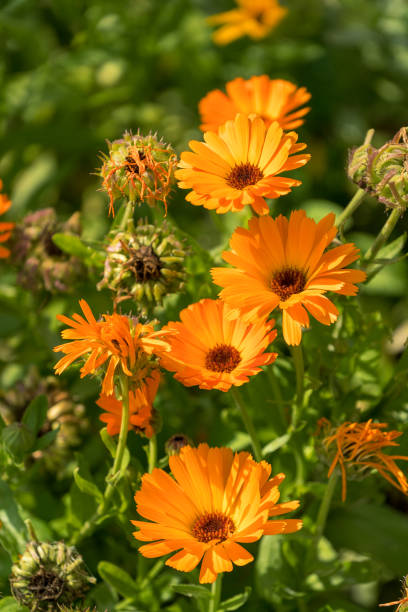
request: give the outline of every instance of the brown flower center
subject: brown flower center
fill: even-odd
[[[303,271],[295,267],[287,267],[280,270],[274,274],[270,283],[270,289],[281,298],[282,301],[286,301],[290,296],[303,290],[306,284],[306,276]]]
[[[246,162],[235,166],[234,167],[226,178],[228,185],[236,189],[241,190],[250,185],[254,185],[264,177],[263,173],[258,166]]]
[[[65,583],[64,579],[54,573],[53,571],[42,568],[30,578],[29,589],[38,601],[46,600],[55,600],[60,597],[64,589]]]
[[[205,367],[209,370],[217,372],[230,372],[236,368],[241,361],[241,357],[239,351],[235,347],[224,344],[218,344],[207,353],[205,361]]]
[[[213,540],[218,540],[218,542],[224,542],[235,530],[235,526],[233,522],[230,518],[219,512],[207,513],[199,517],[194,524],[192,530],[192,535],[200,542],[208,543]]]
[[[159,258],[155,253],[151,246],[142,246],[138,249],[129,249],[129,258],[125,265],[125,267],[133,272],[138,282],[142,283],[160,278],[161,273],[160,272],[162,265]]]

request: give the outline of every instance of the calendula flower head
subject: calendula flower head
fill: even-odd
[[[133,390],[130,390],[128,399],[129,405],[129,419],[128,430],[133,430],[140,434],[150,438],[157,432],[157,419],[153,407],[153,402],[156,395],[160,380],[160,371],[157,369],[151,371],[148,377],[137,387]],[[105,412],[99,416],[101,421],[107,424],[107,433],[112,436],[118,434],[121,428],[123,406],[122,399],[118,399],[114,396],[109,396],[101,394],[99,399],[96,403]]]
[[[66,222],[59,222],[55,211],[52,207],[37,211],[24,217],[22,221],[16,224],[11,246],[13,263],[18,267],[18,283],[30,291],[38,292],[45,290],[52,293],[69,292],[74,290],[84,277],[84,268],[79,259],[60,250],[52,240],[53,235],[60,232],[79,236],[81,231],[78,213],[74,213]]]
[[[266,128],[276,120],[282,129],[287,130],[295,129],[304,123],[303,117],[310,111],[309,107],[300,108],[312,97],[305,87],[298,88],[291,82],[281,79],[271,79],[266,75],[254,76],[247,80],[240,77],[226,83],[226,94],[217,89],[210,92],[199,102],[199,110],[202,122],[200,128],[204,131],[213,131],[217,132],[219,127],[229,120],[233,120],[238,113],[249,115],[256,114],[264,120]]]
[[[192,190],[185,198],[194,205],[201,205],[208,209],[214,209],[218,213],[242,210],[245,205],[250,205],[255,212],[260,215],[269,214],[269,209],[264,198],[276,198],[290,192],[293,187],[301,184],[299,180],[280,176],[281,173],[303,166],[311,157],[307,154],[296,154],[307,146],[297,142],[298,135],[294,132],[284,133],[278,122],[274,122],[267,127],[263,119],[253,115],[248,116],[238,113],[234,119],[219,127],[218,133],[210,131],[204,134],[204,142],[190,141],[189,145],[193,152],[182,153],[178,171],[175,173],[181,188]]]
[[[57,378],[49,375],[45,378],[40,378],[38,371],[32,368],[25,377],[23,381],[17,382],[12,388],[5,392],[0,392],[0,415],[7,426],[21,421],[24,413],[30,402],[39,395],[46,395],[48,402],[48,408],[45,421],[38,434],[40,438],[58,428],[58,433],[54,441],[45,450],[37,450],[32,453],[32,459],[41,460],[47,471],[55,473],[58,477],[63,476],[67,465],[73,454],[73,449],[79,445],[83,434],[89,428],[89,422],[86,416],[84,405],[80,403],[66,390],[62,388]]]
[[[287,9],[281,6],[277,0],[236,0],[237,8],[232,10],[217,14],[208,18],[207,21],[210,25],[221,26],[213,35],[214,43],[221,45],[225,45],[241,37],[246,35],[256,40],[263,38],[269,34],[279,23],[287,13]]]
[[[76,360],[87,357],[81,368],[81,377],[98,372],[103,375],[102,393],[109,396],[114,393],[115,374],[129,376],[129,387],[133,390],[142,384],[156,366],[154,355],[158,350],[162,353],[169,349],[169,344],[162,339],[163,331],[154,331],[153,324],[142,324],[136,319],[115,313],[111,315],[105,313],[102,319],[97,322],[87,302],[82,299],[79,303],[86,318],[74,313],[72,320],[62,314],[56,317],[70,327],[61,332],[62,338],[72,341],[55,347],[54,351],[66,353],[64,357],[54,366],[56,373],[60,374]]]
[[[389,208],[401,207],[406,208],[408,204],[408,127],[402,127],[391,140],[378,149],[368,145],[363,145],[352,152],[349,164],[349,175],[351,179]]]
[[[81,556],[74,547],[67,546],[62,542],[44,542],[30,541],[20,559],[13,565],[10,580],[12,594],[18,602],[29,607],[33,610],[42,610],[51,612],[57,609],[58,604],[69,605],[82,598],[91,585],[97,581],[88,574]]]
[[[8,258],[10,254],[10,250],[1,244],[5,242],[9,239],[11,235],[11,231],[14,226],[14,222],[0,222],[0,259],[4,258]],[[6,194],[0,193],[0,212],[0,216],[7,212],[11,205],[11,201],[9,199]],[[3,183],[0,178],[0,192],[2,191],[3,187]]]
[[[256,542],[264,535],[270,535],[296,532],[303,526],[299,519],[273,520],[269,519],[295,510],[299,505],[297,501],[277,503],[280,495],[279,486],[285,476],[281,473],[271,478],[271,466],[264,461],[257,463],[248,452],[234,453],[230,448],[211,448],[206,444],[200,444],[197,449],[186,446],[176,455],[169,456],[169,464],[172,476],[160,469],[154,469],[152,473],[143,475],[141,490],[134,495],[138,512],[145,520],[131,521],[139,529],[132,535],[146,544],[139,548],[140,554],[150,558],[160,557],[169,553],[176,553],[166,561],[166,565],[178,570],[187,572],[192,571],[201,561],[200,583],[213,583],[219,573],[232,571],[234,565],[243,566],[253,561],[253,557],[240,543]]]
[[[108,154],[102,154],[103,164],[99,173],[103,180],[102,186],[109,196],[109,213],[114,216],[114,201],[124,198],[133,203],[140,203],[144,202],[151,207],[162,201],[167,211],[167,200],[172,186],[174,169],[177,163],[177,157],[171,146],[158,139],[157,134],[149,134],[145,137],[139,133],[133,135],[130,131],[124,133],[123,138],[108,143],[109,150]]]
[[[402,595],[400,600],[395,601],[382,604],[379,604],[379,607],[386,607],[396,605],[398,606],[394,612],[405,612],[408,608],[408,575],[403,578],[402,583]]]
[[[374,469],[389,482],[403,493],[408,494],[408,480],[394,461],[398,460],[408,460],[408,456],[390,455],[383,453],[383,448],[399,446],[395,439],[403,434],[398,431],[384,431],[388,425],[384,423],[374,423],[371,419],[363,423],[351,422],[346,422],[337,427],[332,426],[328,420],[324,418],[319,421],[319,431],[323,437],[323,446],[331,463],[328,474],[329,478],[338,465],[342,478],[342,500],[345,501],[346,495],[347,478],[363,478]]]
[[[236,317],[232,318],[233,310],[220,300],[204,299],[181,311],[180,316],[181,322],[171,322],[162,329],[170,333],[166,338],[170,345],[170,351],[161,355],[160,363],[163,368],[176,373],[174,377],[186,386],[198,385],[202,389],[217,389],[227,392],[231,386],[240,386],[249,381],[249,377],[258,374],[261,370],[261,366],[272,363],[277,357],[277,353],[266,353],[267,348],[276,336],[276,330],[272,329],[274,321],[266,322],[247,323]]]
[[[359,251],[351,242],[325,251],[336,235],[337,229],[334,225],[335,214],[330,213],[318,223],[307,217],[303,210],[292,211],[289,220],[280,214],[275,220],[270,216],[250,219],[248,229],[237,228],[230,241],[231,250],[223,253],[223,259],[235,268],[213,268],[211,272],[214,282],[223,288],[219,295],[233,308],[239,308],[243,317],[252,321],[267,317],[277,306],[282,312],[282,323],[284,339],[290,345],[298,345],[301,341],[301,328],[310,326],[308,312],[320,322],[328,326],[338,318],[337,307],[324,295],[329,291],[344,295],[355,295],[358,289],[353,283],[365,281],[366,275],[362,270],[346,269],[347,265],[359,258]]]
[[[115,293],[115,303],[128,299],[135,299],[139,309],[148,312],[161,303],[166,295],[182,291],[186,277],[185,265],[186,251],[183,244],[177,239],[171,226],[165,222],[159,226],[155,226],[140,220],[136,227],[129,227],[127,231],[112,232],[112,237],[106,248],[106,255],[103,280],[97,285],[99,289],[107,287]]]
[[[181,433],[175,434],[168,439],[165,444],[165,449],[167,454],[170,455],[179,454],[182,448],[186,446],[192,446],[192,442],[189,437]]]

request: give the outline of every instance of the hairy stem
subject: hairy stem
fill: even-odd
[[[261,462],[262,456],[261,446],[257,436],[255,428],[252,420],[247,410],[241,394],[235,387],[231,387],[231,393],[235,403],[239,410],[245,427],[250,437],[252,446],[256,460]]]

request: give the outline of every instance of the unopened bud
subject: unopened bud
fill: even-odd
[[[179,454],[180,450],[185,446],[193,446],[191,439],[187,436],[181,433],[173,435],[171,438],[169,438],[165,444],[165,448],[166,452],[169,456]]]

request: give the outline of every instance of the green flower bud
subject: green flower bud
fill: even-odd
[[[111,240],[106,248],[106,256],[103,279],[98,285],[98,290],[107,287],[115,293],[115,303],[128,299],[134,299],[142,311],[151,311],[155,306],[160,305],[166,295],[183,290],[186,274],[184,265],[187,253],[183,244],[175,237],[169,224],[164,221],[159,228],[140,220],[136,228],[131,227],[126,231],[111,234]]]
[[[130,132],[125,132],[123,138],[112,142],[108,142],[109,154],[102,154],[103,164],[99,172],[103,180],[102,186],[108,193],[110,200],[109,212],[114,216],[114,201],[125,197],[128,201],[136,203],[146,202],[149,206],[154,207],[157,202],[162,202],[167,210],[167,198],[171,189],[174,178],[174,170],[177,163],[177,157],[171,146],[158,139],[156,134],[149,134],[145,137],[138,132],[135,136]]]
[[[349,152],[349,159],[347,172],[350,179],[361,188],[366,189],[367,187],[367,168],[369,159],[375,149],[369,144],[364,144],[359,147],[355,148]]]
[[[392,208],[408,206],[408,127],[403,127],[397,133],[392,140],[376,151],[375,155],[372,156],[367,170],[367,178],[369,182],[373,187],[376,195],[379,200],[387,206]]]
[[[13,565],[10,580],[12,594],[19,603],[31,607],[30,609],[52,611],[58,609],[57,605],[69,605],[82,598],[91,585],[95,583],[96,579],[90,576],[86,570],[81,556],[74,547],[68,547],[62,542],[43,543],[31,540],[27,545],[22,557]]]

